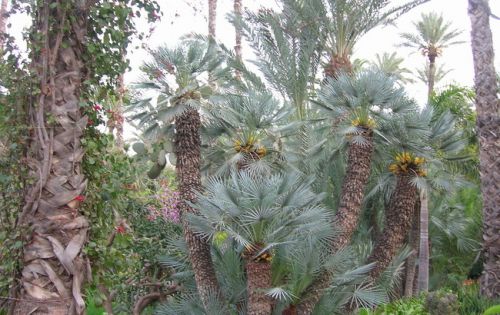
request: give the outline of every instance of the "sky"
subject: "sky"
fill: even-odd
[[[470,42],[470,21],[467,11],[468,0],[432,0],[399,17],[394,26],[378,27],[372,30],[362,37],[355,47],[353,57],[374,61],[376,53],[395,52],[405,59],[403,66],[416,73],[416,69],[422,68],[426,58],[419,53],[407,48],[397,47],[401,43],[400,32],[415,32],[413,22],[418,21],[422,13],[436,12],[443,15],[444,19],[452,23],[452,29],[459,29],[464,31],[458,39],[465,42],[461,44],[447,48],[437,60],[437,66],[444,64],[445,69],[453,70],[445,78],[436,85],[437,90],[453,82],[463,86],[473,87],[473,63]],[[208,0],[157,0],[161,7],[163,14],[162,20],[155,24],[154,31],[150,34],[150,38],[143,44],[149,48],[153,48],[163,45],[174,47],[179,43],[181,37],[190,33],[207,34],[207,24]],[[216,38],[230,48],[234,46],[234,27],[227,21],[227,16],[233,9],[233,0],[218,0]],[[127,84],[137,81],[141,74],[140,67],[144,61],[148,59],[148,55],[145,49],[131,49],[128,56],[130,60],[131,70],[124,76]],[[492,30],[495,53],[495,70],[500,71],[500,20],[490,19],[490,25]],[[417,100],[422,107],[425,103],[427,92],[427,86],[416,79],[416,83],[405,86],[409,95]],[[244,10],[256,10],[262,6],[273,8],[278,8],[277,0],[242,0]],[[10,20],[12,26],[9,32],[19,38],[22,30],[29,22],[27,18],[13,16]],[[500,17],[500,0],[490,0],[489,4],[492,12]],[[255,57],[249,46],[243,43],[243,59],[250,60]],[[133,138],[133,131],[130,126],[125,126],[125,138]],[[144,31],[148,31],[150,27],[143,23],[139,23]],[[19,46],[25,49],[26,45],[18,39]],[[408,0],[393,0],[396,5]]]
[[[425,57],[407,48],[397,47],[401,43],[400,32],[414,32],[415,28],[413,22],[419,20],[421,14],[431,12],[442,13],[445,20],[452,22],[452,29],[459,29],[464,30],[459,39],[466,43],[446,49],[441,57],[437,58],[437,65],[444,64],[445,69],[453,70],[435,87],[438,89],[452,83],[468,86],[473,86],[473,64],[470,43],[470,21],[467,11],[467,0],[432,0],[407,13],[398,19],[395,26],[377,27],[362,37],[355,47],[353,58],[360,58],[370,60],[375,60],[375,53],[397,52],[398,56],[406,58],[402,65],[416,73],[416,68],[422,68],[425,62]],[[147,44],[151,48],[164,44],[171,47],[175,46],[183,35],[193,32],[207,34],[207,0],[159,0],[164,15],[161,22],[157,25]],[[234,28],[227,20],[227,14],[233,11],[233,0],[219,0],[217,10],[217,25],[216,38],[230,48],[234,46]],[[144,50],[136,50],[130,55],[132,71],[126,75],[126,82],[133,82],[140,74],[139,67],[148,56]],[[490,19],[491,26],[496,54],[495,62],[496,70],[500,70],[500,20]],[[425,83],[419,82],[407,85],[408,94],[413,97],[421,104],[425,103],[427,90]],[[245,9],[255,10],[262,6],[276,8],[276,0],[243,0],[243,5]],[[489,0],[491,9],[496,15],[500,15],[500,0]],[[243,46],[243,59],[251,59],[255,57],[248,46]],[[404,1],[396,0],[396,4]]]

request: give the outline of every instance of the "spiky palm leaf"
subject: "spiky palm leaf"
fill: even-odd
[[[376,61],[371,63],[371,66],[386,74],[387,76],[396,78],[399,82],[404,83],[412,83],[415,81],[405,76],[413,73],[408,69],[401,66],[405,58],[398,57],[396,51],[390,54],[386,52],[381,55],[376,54]]]

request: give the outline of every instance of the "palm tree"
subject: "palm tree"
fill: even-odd
[[[213,78],[217,77],[216,69],[222,61],[213,42],[208,43],[194,40],[185,45],[175,49],[162,47],[152,52],[153,61],[144,65],[144,70],[149,79],[135,87],[139,89],[145,89],[157,93],[158,97],[156,103],[151,103],[152,98],[148,98],[138,101],[133,109],[138,112],[131,118],[139,120],[139,125],[145,132],[145,136],[161,145],[154,153],[156,161],[149,174],[152,178],[158,176],[166,163],[165,154],[169,151],[175,154],[177,179],[179,184],[179,190],[182,201],[181,208],[183,215],[184,234],[199,294],[204,306],[207,307],[213,297],[222,298],[212,261],[209,244],[194,233],[189,227],[185,218],[187,214],[197,211],[191,206],[196,200],[196,192],[201,189],[200,159],[201,141],[200,135],[201,121],[198,109],[210,90],[206,84],[201,83],[199,77],[208,72],[212,72]],[[137,151],[145,151],[145,144],[133,145]],[[177,86],[173,87],[169,80],[173,76]],[[169,145],[172,138],[173,146]],[[175,119],[175,125],[171,124]]]
[[[356,229],[361,210],[365,189],[371,170],[372,154],[374,150],[374,138],[381,123],[389,118],[385,110],[390,111],[391,115],[397,115],[410,109],[402,89],[394,87],[394,81],[379,72],[365,71],[353,75],[343,74],[334,79],[329,78],[319,93],[319,100],[317,104],[325,111],[330,122],[337,130],[337,134],[344,136],[348,146],[346,172],[343,180],[338,209],[335,215],[333,223],[341,231],[330,244],[331,251],[335,253],[349,244],[352,235]],[[329,286],[331,276],[327,273],[322,273],[316,282],[308,289],[308,293],[299,307],[299,314],[310,314],[325,288]],[[341,122],[338,117],[342,117]]]
[[[242,0],[234,0],[234,12],[237,23],[236,25],[235,23],[235,44],[234,48],[237,59],[241,61],[242,57],[242,48],[241,44],[242,36],[242,31],[241,22],[240,22],[242,18]]]
[[[375,246],[368,260],[369,263],[375,262],[376,264],[369,274],[372,279],[377,279],[387,267],[403,244],[412,220],[414,208],[417,200],[417,185],[412,179],[419,176],[425,176],[425,171],[422,166],[425,160],[408,152],[403,152],[396,155],[395,163],[391,164],[389,168],[396,176],[396,186],[392,194],[389,202],[389,206],[386,212],[384,230],[376,241]]]
[[[442,16],[432,12],[430,14],[421,14],[421,20],[413,23],[417,30],[417,34],[407,33],[402,33],[401,36],[405,41],[401,45],[401,46],[413,48],[420,50],[424,56],[428,57],[429,65],[428,96],[429,100],[434,89],[435,79],[435,64],[436,58],[440,56],[445,48],[454,45],[462,43],[461,41],[457,41],[454,39],[462,33],[462,31],[455,29],[450,29],[452,23],[448,22],[445,22]]]
[[[396,53],[394,52],[390,54],[386,52],[382,55],[376,54],[376,61],[371,63],[372,67],[373,67],[384,73],[388,76],[394,78],[402,83],[413,83],[414,81],[405,75],[413,73],[408,69],[401,66],[404,60],[405,59],[398,57]]]
[[[329,60],[325,67],[325,76],[336,77],[339,72],[352,72],[351,56],[355,45],[362,36],[372,29],[380,25],[394,21],[401,15],[415,7],[427,1],[423,0],[409,1],[397,7],[390,7],[388,1],[380,0],[364,0],[358,1],[340,0],[342,1],[334,0],[321,1],[314,1],[313,5],[317,11],[317,20],[320,26],[319,32],[325,32],[326,40],[324,44],[328,55]]]
[[[77,210],[86,186],[86,181],[81,169],[81,164],[84,153],[80,141],[87,124],[87,117],[83,115],[79,105],[85,73],[82,48],[86,44],[80,41],[86,36],[88,9],[83,2],[67,3],[66,10],[55,10],[50,7],[50,1],[43,1],[36,7],[37,13],[34,28],[40,40],[35,43],[46,54],[33,54],[34,69],[38,69],[40,94],[33,97],[34,101],[30,110],[32,126],[31,144],[27,153],[27,160],[32,168],[30,175],[36,180],[29,187],[25,196],[25,203],[18,223],[30,226],[30,235],[24,247],[24,265],[20,282],[24,286],[13,314],[29,314],[35,310],[41,314],[84,314],[85,305],[81,292],[84,276],[85,264],[81,250],[86,240],[89,224],[86,218]],[[59,26],[70,16],[75,18],[71,21],[73,32],[66,32]]]
[[[304,181],[299,173],[287,172],[283,175],[256,176],[244,171],[239,171],[226,180],[218,179],[210,179],[204,193],[198,195],[198,201],[196,205],[199,215],[190,215],[192,227],[206,239],[221,241],[234,241],[239,249],[246,270],[247,286],[247,314],[256,315],[271,314],[273,301],[270,297],[280,289],[273,289],[271,269],[273,257],[283,246],[294,246],[302,240],[317,239],[319,235],[328,236],[331,232],[329,211],[318,204],[323,197],[314,193],[310,187],[311,179]]]
[[[498,94],[498,83],[494,66],[494,56],[492,36],[489,21],[490,9],[487,1],[469,0],[469,13],[472,29],[471,33],[475,75],[476,104],[477,116],[477,129],[479,140],[481,188],[483,199],[483,249],[485,254],[484,271],[481,277],[481,294],[491,298],[500,297],[500,283],[497,278],[500,273],[500,267],[498,263],[500,259],[500,242],[498,230],[500,229],[500,213],[499,206],[500,187],[498,183],[500,182],[498,168],[495,167],[500,151],[498,144],[498,140],[500,121],[498,110],[499,103]]]

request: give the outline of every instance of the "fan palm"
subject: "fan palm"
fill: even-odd
[[[445,22],[443,16],[433,12],[421,15],[421,20],[413,23],[417,31],[417,34],[407,33],[402,33],[401,36],[404,41],[401,46],[413,48],[420,50],[423,55],[427,57],[429,62],[428,97],[429,99],[434,89],[435,77],[435,62],[437,57],[439,57],[444,49],[450,46],[462,43],[463,42],[455,40],[462,32],[456,29],[450,29],[452,23],[448,22]]]
[[[381,73],[370,71],[364,71],[352,76],[343,73],[336,79],[328,79],[318,94],[320,99],[316,102],[327,115],[329,123],[333,123],[336,133],[341,135],[348,145],[346,174],[343,180],[340,196],[339,206],[334,219],[335,224],[341,230],[339,234],[331,244],[331,251],[335,252],[344,247],[348,244],[357,226],[365,189],[371,170],[371,162],[374,149],[374,137],[382,136],[378,127],[386,120],[410,109],[410,103],[405,97],[403,90],[394,86],[394,82]],[[323,290],[330,284],[330,276],[323,272],[316,283],[312,285],[303,303],[299,307],[299,311],[310,315]]]
[[[394,52],[390,54],[386,52],[382,55],[376,54],[376,61],[371,63],[372,67],[373,67],[389,76],[389,77],[393,77],[397,80],[402,83],[413,83],[414,81],[405,75],[413,73],[408,69],[401,66],[404,60],[403,58],[398,57],[396,53]]]
[[[182,201],[180,208],[184,218],[186,214],[195,211],[190,204],[196,200],[195,192],[201,189],[200,159],[201,143],[200,133],[201,121],[198,109],[210,90],[199,78],[208,72],[216,75],[222,60],[213,42],[190,41],[187,45],[172,49],[162,47],[152,52],[152,61],[144,65],[143,69],[148,78],[145,82],[136,85],[136,88],[159,95],[154,104],[151,97],[143,99],[136,103],[134,110],[140,112],[135,114],[132,119],[139,119],[139,126],[144,127],[146,136],[155,136],[153,140],[167,142],[173,139],[173,152],[176,158],[176,171],[180,194]],[[215,274],[210,251],[210,246],[191,231],[185,219],[183,219],[184,233],[194,273],[199,295],[206,308],[212,296],[220,296],[220,289]],[[165,149],[154,153],[156,162],[149,174],[153,177],[158,176],[165,164]],[[137,151],[144,151],[144,145],[136,145]],[[171,125],[174,120],[176,125]]]
[[[483,246],[485,252],[484,273],[481,279],[481,292],[486,296],[492,298],[500,296],[500,284],[497,277],[500,272],[500,267],[498,263],[500,255],[499,234],[500,221],[499,198],[500,194],[499,175],[497,164],[500,151],[498,144],[498,128],[500,119],[498,111],[499,100],[498,96],[499,86],[495,71],[493,43],[489,20],[491,12],[487,1],[469,0],[469,15],[471,20],[472,50],[474,60],[475,80],[477,119],[480,153],[481,190],[483,198],[483,229],[485,242]]]
[[[241,255],[244,262],[247,275],[248,314],[271,314],[272,301],[269,295],[273,295],[271,266],[275,251],[282,246],[293,246],[301,240],[316,239],[329,236],[331,230],[329,212],[319,204],[323,196],[314,193],[310,187],[311,180],[303,181],[298,173],[289,172],[285,175],[259,176],[252,176],[249,172],[241,171],[233,174],[226,180],[214,178],[209,181],[203,194],[198,194],[198,201],[195,206],[200,215],[190,215],[190,221],[192,226],[203,238],[220,241],[226,239],[233,240],[241,249]]]

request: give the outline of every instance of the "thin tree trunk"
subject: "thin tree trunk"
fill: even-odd
[[[500,120],[498,92],[498,84],[494,67],[494,55],[492,35],[489,23],[490,8],[486,0],[469,0],[469,7],[468,11],[471,21],[471,28],[472,50],[474,62],[477,120],[477,131],[479,138],[481,189],[483,200],[483,235],[484,271],[480,279],[480,288],[481,294],[490,298],[498,298],[500,294],[500,184],[500,174],[498,164],[498,158],[500,154]]]
[[[419,247],[420,221],[420,213],[421,209],[420,202],[420,197],[416,203],[414,210],[412,224],[409,237],[409,244],[412,251],[411,255],[407,258],[406,262],[404,290],[404,296],[409,297],[414,296],[414,285],[415,275],[417,271],[416,268],[416,264],[419,251],[418,249]]]
[[[124,145],[123,133],[123,129],[124,119],[123,115],[124,99],[125,91],[124,74],[121,74],[118,78],[118,102],[115,114],[116,114],[115,129],[116,127],[116,146],[122,149]]]
[[[176,118],[175,126],[176,130],[175,137],[175,153],[177,158],[176,169],[180,195],[182,202],[180,208],[183,215],[183,221],[184,234],[189,252],[189,256],[193,269],[198,291],[204,306],[207,307],[210,297],[222,297],[211,257],[210,247],[208,243],[200,238],[190,230],[189,226],[184,214],[196,211],[187,202],[194,203],[196,200],[195,192],[201,190],[200,157],[201,142],[200,133],[201,122],[199,112],[193,109],[188,109],[183,114]]]
[[[357,226],[361,211],[361,207],[367,182],[371,171],[371,167],[372,153],[374,148],[372,130],[365,131],[366,142],[362,144],[350,143],[348,154],[347,171],[343,183],[339,209],[335,215],[333,223],[336,229],[340,229],[340,232],[332,242],[330,248],[333,254],[348,245]],[[323,294],[324,290],[330,285],[332,275],[328,271],[324,270],[310,287],[306,291],[306,295],[302,298],[301,302],[297,307],[297,313],[301,315],[307,315],[311,313]]]
[[[234,46],[236,57],[239,62],[242,62],[242,32],[241,23],[240,25],[242,18],[242,0],[234,0],[234,13],[236,18],[235,31],[235,46]],[[235,73],[237,79],[241,79],[241,73],[237,70]]]
[[[44,53],[33,55],[34,69],[38,70],[40,93],[30,111],[32,126],[31,145],[27,154],[27,161],[31,168],[31,175],[36,181],[30,186],[25,197],[25,204],[18,221],[22,225],[29,226],[30,234],[25,236],[24,255],[23,259],[24,265],[20,282],[23,288],[14,311],[16,315],[37,314],[65,315],[82,314],[86,311],[81,292],[84,275],[85,265],[81,250],[87,238],[88,222],[78,209],[79,201],[75,198],[85,191],[86,181],[81,171],[81,163],[84,152],[80,141],[87,124],[87,117],[83,117],[79,107],[82,81],[85,72],[81,47],[85,46],[81,41],[86,32],[86,9],[75,4],[69,4],[65,10],[49,8],[52,1],[44,1],[38,9],[37,20],[34,25],[39,33],[41,40],[33,44],[39,46]],[[65,30],[71,16],[71,30]]]
[[[420,219],[420,235],[419,258],[418,287],[418,292],[428,292],[429,274],[429,247],[428,230],[429,218],[428,201],[427,192],[421,192],[420,197],[421,208]]]
[[[270,315],[272,311],[272,299],[264,293],[265,290],[271,288],[271,263],[266,261],[258,262],[250,261],[246,263],[247,286],[248,304],[247,315]]]
[[[6,22],[7,18],[6,15],[8,7],[8,0],[2,0],[0,10],[0,49],[2,49],[4,44],[4,34],[6,31]]]
[[[216,20],[217,4],[217,0],[208,0],[208,11],[209,9],[208,18],[208,33],[210,37],[215,38],[216,38]]]
[[[411,181],[411,177],[405,175],[397,177],[397,182],[396,187],[390,199],[389,206],[386,212],[386,217],[383,232],[376,242],[372,252],[368,259],[369,263],[375,262],[376,266],[369,271],[369,276],[374,280],[378,279],[382,273],[390,264],[400,248],[402,247],[412,221],[415,205],[417,198],[417,188]]]
[[[436,68],[435,64],[435,60],[436,56],[434,55],[429,55],[429,68],[428,87],[428,102],[430,103],[431,98],[434,91],[435,79]]]

